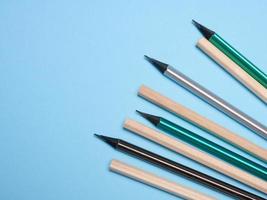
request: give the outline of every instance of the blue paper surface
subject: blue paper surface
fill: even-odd
[[[100,1],[84,0],[70,1],[56,0],[39,1],[27,0],[23,1],[4,0],[0,2],[0,174],[0,200],[56,200],[61,199],[68,200],[109,199],[149,199],[160,200],[175,199],[176,197],[113,173],[108,172],[109,161],[114,158],[118,159],[220,199],[231,199],[227,196],[179,176],[172,174],[114,150],[93,136],[96,133],[120,138],[160,154],[215,177],[267,198],[267,196],[210,169],[124,130],[122,126],[124,120],[129,117],[152,127],[149,123],[135,113],[136,109],[153,114],[162,116],[251,159],[256,160],[205,132],[144,100],[137,96],[138,87],[144,84],[244,137],[262,147],[266,147],[266,141],[226,116],[163,76],[142,57],[145,54],[170,64],[199,83],[261,122],[267,124],[267,107],[237,81],[195,47],[197,40],[202,37],[190,21],[194,19],[214,30],[260,68],[267,73],[267,29],[265,24],[267,20],[267,1],[173,1]]]

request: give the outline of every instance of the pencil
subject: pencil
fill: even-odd
[[[165,118],[149,114],[139,111],[137,111],[139,114],[149,121],[155,126],[160,129],[178,138],[187,143],[200,149],[225,161],[258,177],[262,179],[267,180],[267,170],[265,167],[250,160],[213,142],[205,138],[200,136],[197,134],[166,119]]]
[[[179,197],[181,197],[185,199],[196,200],[214,200],[215,198],[206,195],[201,193],[194,190],[178,184],[174,182],[168,180],[151,173],[143,170],[122,162],[118,160],[112,160],[110,164],[110,170],[117,173],[138,181],[153,187],[164,191]]]
[[[199,48],[216,62],[226,71],[229,73],[239,81],[253,93],[261,100],[265,103],[267,103],[267,89],[262,85],[258,82],[245,71],[241,68],[234,62],[204,37],[200,39],[197,43],[197,47]]]
[[[147,100],[162,108],[175,114],[185,120],[212,134],[242,150],[243,150],[252,155],[257,157],[265,162],[267,161],[267,150],[242,137],[211,120],[201,115],[182,105],[168,98],[146,86],[142,85],[138,91],[138,95]]]
[[[102,140],[113,148],[122,152],[138,158],[144,161],[148,162],[171,172],[177,175],[182,175],[194,181],[196,181],[202,184],[217,190],[225,194],[237,199],[254,200],[263,200],[263,198],[227,183],[203,173],[188,167],[169,159],[152,152],[130,143],[120,139],[95,134],[98,138]]]
[[[246,114],[213,93],[194,81],[175,69],[169,65],[152,58],[145,56],[145,58],[163,74],[183,87],[206,102],[227,115],[228,116],[256,133],[266,139],[267,139],[267,127],[262,124]]]
[[[262,192],[267,194],[267,182],[261,179],[235,167],[227,163],[205,153],[192,147],[187,145],[159,132],[144,125],[134,120],[126,119],[124,123],[124,128],[132,132],[144,137],[165,147],[173,151],[191,159],[210,168],[230,177],[247,185]]]
[[[266,88],[267,88],[267,75],[262,71],[258,68],[251,62],[235,49],[221,37],[218,34],[204,26],[200,24],[194,20],[192,20],[197,29],[201,32],[201,34],[215,46],[221,51],[228,57],[245,71],[256,80]]]

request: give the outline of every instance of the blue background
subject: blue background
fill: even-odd
[[[142,57],[146,54],[168,63],[266,125],[267,107],[252,94],[195,47],[196,41],[202,36],[191,23],[191,19],[195,19],[216,31],[231,44],[266,72],[267,68],[267,30],[266,26],[267,16],[267,1],[198,1],[99,1],[82,0],[72,1],[54,0],[40,1],[26,0],[22,1],[2,0],[0,4],[0,146],[0,199],[6,200],[21,199],[26,200],[43,199],[47,200],[66,199],[121,199],[172,199],[176,197],[110,172],[107,167],[112,158],[119,159],[177,182],[221,199],[230,199],[222,194],[123,154],[114,150],[94,137],[94,132],[124,139],[242,188],[260,195],[264,195],[227,177],[122,129],[122,125],[125,118],[129,117],[151,126],[151,125],[135,113],[135,109],[163,116],[195,132],[243,155],[252,158],[203,131],[138,97],[137,92],[140,85],[144,84],[230,129],[261,146],[266,146],[266,141],[235,122],[161,75],[148,63]]]

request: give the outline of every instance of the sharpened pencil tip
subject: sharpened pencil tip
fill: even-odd
[[[144,113],[138,110],[136,110],[137,113],[141,115],[145,114]]]
[[[118,139],[116,138],[114,138],[106,136],[95,134],[94,134],[96,137],[108,144],[114,148],[116,148],[117,142],[118,144]]]
[[[163,73],[167,70],[168,66],[168,64],[162,62],[150,57],[146,55],[144,55],[145,59],[149,62],[155,67],[162,73]]]
[[[146,55],[144,55],[144,58],[148,60],[149,58],[150,60],[150,57]]]
[[[196,20],[192,19],[192,23],[196,26],[200,25],[199,24]]]
[[[93,135],[95,136],[103,141],[105,141],[104,138],[104,136],[103,135],[95,134]]]
[[[195,27],[200,27],[200,24],[196,21],[193,19],[192,20],[193,25],[197,26]]]
[[[209,40],[211,36],[212,37],[215,33],[215,32],[202,25],[193,19],[192,18],[192,22],[194,26],[198,29],[205,38]]]
[[[143,117],[149,121],[156,126],[157,126],[160,121],[160,117],[146,113],[136,110],[137,114],[138,113]]]

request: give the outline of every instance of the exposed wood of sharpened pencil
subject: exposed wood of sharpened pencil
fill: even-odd
[[[210,42],[205,38],[201,38],[197,43],[197,47],[198,47],[216,62],[224,69],[238,80],[252,92],[264,102],[267,103],[267,89],[258,82],[229,58],[222,52],[217,48]]]
[[[174,101],[160,94],[145,86],[141,86],[139,90],[138,95],[155,104],[171,112],[176,114],[182,118],[213,134],[230,143],[265,161],[267,161],[267,150],[261,147],[260,147],[253,143],[238,135],[216,123],[193,111]]]
[[[110,164],[110,170],[128,177],[154,187],[172,194],[186,199],[195,200],[213,200],[216,199],[206,195],[191,189],[183,186],[151,173],[135,167],[122,162],[117,160],[112,160]]]
[[[212,169],[224,174],[245,184],[262,192],[267,193],[267,182],[245,172],[229,164],[214,157],[194,148],[172,138],[166,135],[144,125],[136,121],[130,119],[126,119],[124,123],[124,128],[130,131],[142,136],[159,144],[169,149],[185,156],[206,166]]]

